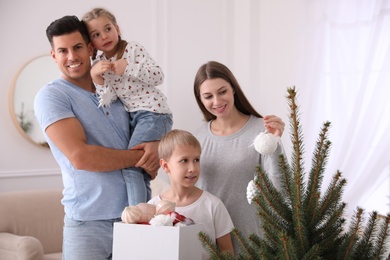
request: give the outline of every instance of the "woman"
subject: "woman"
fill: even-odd
[[[256,166],[260,164],[266,171],[277,188],[279,184],[278,157],[284,152],[280,141],[276,150],[273,154],[265,156],[258,153],[252,145],[255,138],[260,132],[266,131],[276,136],[282,136],[285,124],[279,117],[273,116],[262,117],[252,106],[243,93],[239,84],[231,71],[224,65],[214,61],[210,61],[199,68],[194,81],[194,92],[196,100],[206,121],[194,134],[200,142],[202,148],[201,163],[201,176],[197,184],[200,188],[210,192],[221,199],[229,211],[235,227],[247,238],[252,232],[262,237],[261,225],[255,205],[247,203],[246,190],[249,181],[253,179]],[[233,239],[235,253],[239,253],[239,247]]]

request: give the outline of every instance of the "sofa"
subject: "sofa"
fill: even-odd
[[[64,210],[61,203],[62,195],[62,190],[36,190],[32,191],[24,191],[4,192],[0,193],[0,260],[49,260],[62,259],[62,241],[64,214]]]
[[[61,205],[62,194],[62,190],[36,190],[32,191],[0,192],[0,260],[62,260],[62,242],[64,211],[62,203]],[[169,183],[160,176],[151,182],[152,195],[155,196],[163,192],[169,188]]]

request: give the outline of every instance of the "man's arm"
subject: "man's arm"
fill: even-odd
[[[80,122],[75,118],[67,118],[58,121],[46,128],[46,133],[56,146],[61,150],[76,169],[90,171],[100,172],[117,170],[129,167],[134,167],[145,152],[142,150],[121,150],[94,145],[87,144],[84,130]]]

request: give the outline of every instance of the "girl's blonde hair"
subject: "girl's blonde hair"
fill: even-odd
[[[175,129],[170,131],[161,139],[158,149],[160,159],[169,160],[176,146],[190,146],[194,147],[200,151],[201,151],[201,146],[198,140],[189,131]]]
[[[101,8],[94,8],[83,16],[82,20],[85,24],[92,20],[100,17],[103,16],[107,17],[114,25],[119,27],[116,20],[115,16],[112,13],[105,9]],[[115,58],[119,59],[122,58],[124,52],[126,47],[127,43],[124,39],[123,41],[120,36],[119,36],[117,48],[117,57]],[[94,52],[92,57],[93,61],[96,57],[98,49],[94,48]]]

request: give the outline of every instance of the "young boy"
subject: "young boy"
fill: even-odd
[[[222,251],[227,251],[234,255],[233,247],[230,233],[234,226],[227,210],[225,206],[220,199],[208,192],[202,190],[195,186],[200,174],[200,164],[201,146],[197,139],[189,132],[182,130],[172,130],[165,135],[160,142],[159,147],[160,166],[168,174],[170,181],[170,188],[165,192],[151,199],[148,203],[156,205],[162,200],[172,201],[176,203],[175,211],[193,220],[198,224],[202,224],[202,231],[209,235],[212,240],[216,242],[219,247]],[[208,259],[208,253],[204,250],[203,255],[203,259]]]

